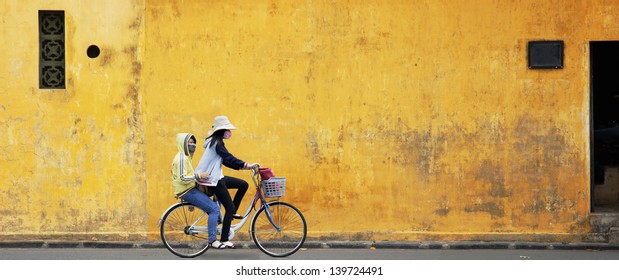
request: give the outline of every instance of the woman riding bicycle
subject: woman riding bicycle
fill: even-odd
[[[226,116],[216,116],[212,128],[209,132],[204,144],[205,151],[196,169],[197,173],[205,172],[211,175],[206,178],[198,178],[198,184],[208,187],[210,191],[214,194],[224,207],[226,212],[224,216],[220,241],[211,242],[211,246],[218,249],[235,248],[234,244],[229,241],[229,235],[232,218],[240,219],[244,218],[236,213],[248,188],[248,183],[241,179],[223,175],[222,164],[227,167],[235,170],[246,169],[253,169],[259,166],[257,163],[249,164],[233,156],[226,148],[223,140],[231,138],[231,130],[237,129],[230,122]],[[237,189],[236,193],[233,201],[228,190],[229,189]]]

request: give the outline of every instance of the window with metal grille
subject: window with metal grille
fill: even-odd
[[[64,11],[39,11],[39,88],[44,89],[65,89],[65,28]]]

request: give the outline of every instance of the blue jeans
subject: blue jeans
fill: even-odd
[[[220,214],[219,206],[204,193],[196,188],[192,188],[191,190],[184,194],[181,198],[186,201],[196,206],[204,211],[208,214],[208,234],[209,244],[217,239],[217,232],[218,218]]]

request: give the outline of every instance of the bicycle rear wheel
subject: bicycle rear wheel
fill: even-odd
[[[168,250],[179,257],[188,258],[199,256],[208,250],[207,220],[207,216],[198,219],[203,215],[207,215],[201,209],[187,202],[182,202],[170,208],[163,216],[160,226],[160,232],[162,240]],[[198,231],[191,227],[192,225],[205,228]]]
[[[284,202],[270,202],[268,207],[273,223],[279,227],[279,230],[276,229],[267,216],[266,208],[260,208],[253,219],[251,227],[251,235],[255,243],[259,249],[268,255],[275,257],[285,257],[291,255],[301,248],[306,238],[307,232],[307,227],[306,222],[301,212],[293,206]]]

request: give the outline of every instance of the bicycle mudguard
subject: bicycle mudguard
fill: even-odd
[[[164,211],[163,212],[158,221],[158,222],[157,226],[160,227],[161,223],[162,220],[164,216],[169,210],[177,205],[187,203],[189,202],[181,201],[173,204]]]

